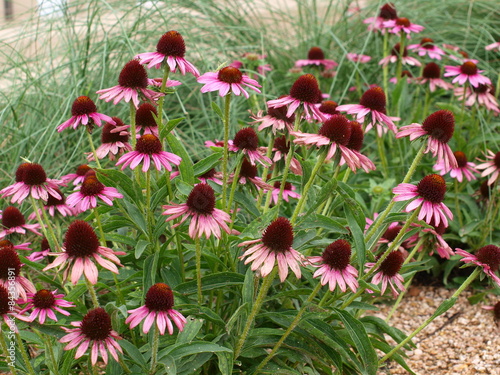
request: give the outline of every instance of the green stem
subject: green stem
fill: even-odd
[[[57,361],[55,360],[55,356],[53,350],[52,345],[50,341],[50,337],[42,333],[38,332],[36,333],[40,334],[38,335],[43,337],[46,344],[52,369],[55,375],[59,375],[59,372],[57,368]]]
[[[386,98],[386,107],[390,106],[389,105],[389,101],[388,82],[388,73],[389,67],[386,63],[383,67],[383,86]],[[389,51],[388,44],[389,37],[389,33],[386,32],[383,37],[383,56],[384,58],[388,56]]]
[[[90,294],[93,305],[94,308],[98,308],[100,306],[98,301],[97,296],[95,289],[93,285],[88,279],[85,275],[84,277],[85,281]]]
[[[136,108],[133,102],[131,100],[130,105],[130,123],[131,137],[130,135],[131,141],[131,145],[133,149],[135,149],[136,141],[136,136],[137,132],[136,131]]]
[[[153,239],[153,232],[155,227],[153,211],[151,207],[151,173],[149,169],[148,169],[146,173],[146,197],[145,214],[147,222],[148,228],[149,228],[148,232],[150,239],[151,243],[152,242],[156,239]],[[169,176],[166,177],[169,178]]]
[[[405,33],[401,33],[400,40],[399,53],[397,63],[397,67],[396,72],[397,82],[399,83],[400,80],[402,76],[402,59],[404,55],[405,45],[406,34]]]
[[[106,242],[105,235],[100,218],[98,211],[96,206],[95,208],[93,208],[94,215],[100,236],[100,240],[101,246],[106,246]]]
[[[243,154],[240,154],[237,163],[234,173],[234,174],[229,197],[227,204],[228,213],[229,212],[230,212],[233,201],[236,188],[238,184],[241,168],[243,161]]]
[[[152,347],[151,352],[151,362],[150,373],[151,375],[155,374],[156,370],[157,358],[159,343],[159,330],[156,324],[154,324],[154,331]]]
[[[197,289],[198,303],[201,307],[202,301],[202,291],[201,270],[201,257],[202,253],[201,249],[200,238],[196,236],[195,240],[195,244],[196,250],[195,254],[196,258],[196,267]]]
[[[16,336],[18,343],[20,352],[27,369],[29,374],[32,375],[36,375],[36,374],[32,366],[29,358],[20,335],[19,332],[16,332]]]
[[[454,182],[455,202],[455,209],[457,214],[460,230],[463,226],[463,220],[462,213],[460,208],[459,195],[458,184],[459,184],[457,179],[456,178]]]
[[[56,252],[60,251],[60,247],[56,236],[51,225],[51,223],[47,216],[43,204],[40,208],[37,201],[31,196],[30,197],[31,203],[38,221],[41,226],[41,229],[45,237],[49,243],[51,249]],[[44,218],[43,221],[40,212],[41,211]]]
[[[274,145],[275,135],[276,134],[272,133],[269,142],[266,154],[266,157],[270,158],[272,154],[272,152]],[[265,166],[263,170],[262,177],[262,181],[265,182],[268,180],[267,176],[269,172],[269,167]],[[265,191],[263,189],[259,191],[259,193],[257,203],[257,207],[259,207],[263,196]],[[275,168],[273,171],[274,172]]]
[[[223,210],[229,213],[229,208],[227,208],[226,201],[228,177],[228,160],[229,156],[228,145],[229,138],[230,116],[231,93],[228,93],[225,97],[224,117],[223,121],[224,127],[224,135],[223,156],[222,171],[223,175],[222,196],[222,202]]]
[[[376,134],[376,140],[378,151],[382,166],[382,171],[384,176],[387,177],[388,175],[388,164],[386,156],[386,152],[384,144],[384,139]]]
[[[6,358],[5,357],[5,362],[6,362],[9,368],[12,375],[17,375],[17,372],[14,366],[11,366],[11,363],[7,358],[9,351],[9,347],[8,347],[4,337],[3,333],[1,329],[1,323],[0,325],[0,344],[2,348],[2,352],[3,352]]]
[[[99,160],[97,156],[96,150],[94,145],[93,140],[91,133],[87,128],[86,132],[94,159],[96,159],[93,161],[95,161],[98,168],[101,169],[101,166]]]
[[[422,120],[426,119],[430,103],[430,90],[428,85],[425,90],[426,90],[425,95],[424,106],[422,114]]]
[[[158,128],[158,134],[161,136],[163,128],[163,110],[164,100],[165,96],[164,95],[159,98],[158,103],[158,120],[157,124]],[[161,85],[160,90],[161,93],[165,93],[166,85],[167,84],[170,70],[168,64],[165,64],[164,68],[164,72]]]

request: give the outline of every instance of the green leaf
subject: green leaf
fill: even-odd
[[[137,206],[125,201],[124,204],[125,202],[126,209],[128,213],[136,228],[143,232],[141,233],[147,234],[147,226],[145,218],[143,214],[138,208]]]
[[[165,139],[165,138],[171,131],[175,129],[175,128],[180,122],[184,120],[184,118],[179,118],[177,119],[172,119],[167,122],[163,128],[161,133],[160,136],[161,139]]]
[[[324,228],[325,229],[332,233],[340,233],[347,234],[348,230],[345,227],[345,225],[337,221],[323,215],[317,214],[311,214],[304,220],[298,225],[296,229]]]
[[[161,357],[158,361],[158,363],[162,365],[166,375],[176,375],[177,373],[177,366],[173,357],[169,355],[168,355]]]
[[[120,341],[120,345],[128,354],[131,360],[138,365],[145,371],[147,367],[147,363],[144,357],[137,347],[128,341],[124,339]]]
[[[186,324],[183,330],[184,331],[179,332],[176,342],[178,344],[188,343],[192,341],[196,336],[200,330],[203,325],[203,320],[201,319],[191,319],[188,324]]]
[[[142,200],[142,195],[140,189],[132,179],[122,172],[118,170],[112,169],[97,169],[96,171],[99,179],[105,186],[117,188],[121,192],[125,194],[133,201],[137,204],[141,204]]]
[[[194,174],[195,176],[199,176],[207,172],[213,168],[220,163],[220,160],[222,156],[222,152],[217,152],[199,161],[193,166]]]
[[[223,352],[232,353],[231,349],[210,342],[202,341],[195,341],[188,343],[176,344],[162,351],[163,352],[172,356],[176,361],[186,356],[195,354],[204,353],[212,353]]]
[[[394,353],[391,357],[392,360],[394,360],[405,369],[408,373],[412,375],[417,375],[410,368],[406,363],[402,356],[396,353]],[[388,344],[384,342],[374,339],[372,339],[372,343],[375,348],[378,349],[387,354],[388,353],[392,350],[392,347]]]
[[[223,288],[229,285],[239,285],[243,284],[244,280],[244,275],[238,273],[224,272],[219,273],[211,274],[202,277],[202,290],[206,291]],[[197,285],[196,280],[192,280],[178,285],[176,289],[180,294],[188,295],[196,293],[197,289]]]
[[[359,226],[359,222],[356,219],[355,214],[353,210],[349,204],[344,205],[346,217],[348,222],[349,228],[352,234],[353,240],[356,248],[356,252],[358,260],[358,267],[361,275],[363,271],[366,259],[366,249],[364,239],[364,235],[362,227]]]
[[[333,178],[324,184],[314,202],[309,202],[308,205],[309,207],[307,211],[304,216],[307,217],[320,206],[323,202],[327,201],[329,197],[335,194],[337,187],[337,180]]]
[[[143,240],[139,240],[135,246],[135,258],[138,259],[139,259],[145,250],[151,243],[148,241]]]
[[[145,293],[148,291],[151,286],[155,284],[156,277],[156,273],[158,266],[159,252],[155,252],[155,253],[147,257],[144,262],[143,271],[143,298],[145,297]]]
[[[230,375],[232,374],[233,354],[234,353],[222,352],[216,352],[216,354],[218,358],[218,365],[220,372],[221,375]]]
[[[193,164],[191,159],[184,146],[176,137],[172,132],[165,137],[173,153],[181,157],[182,160],[179,166],[179,169],[182,180],[186,182],[191,185],[195,184],[194,183],[194,179]]]
[[[109,241],[125,244],[131,246],[136,246],[137,241],[133,238],[129,236],[122,235],[115,233],[106,233],[105,236],[106,240]]]
[[[257,217],[261,215],[260,211],[257,208],[253,199],[249,198],[249,196],[238,191],[236,191],[234,195],[234,201],[236,202],[243,208],[255,217]]]
[[[447,311],[452,307],[453,307],[457,300],[457,297],[455,297],[446,300],[442,302],[440,306],[438,307],[434,313],[433,312],[432,318],[435,318],[441,315]]]
[[[216,102],[211,102],[211,106],[214,112],[222,119],[224,118],[223,112],[222,111]]]

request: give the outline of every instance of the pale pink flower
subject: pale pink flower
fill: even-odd
[[[19,319],[29,322],[32,322],[38,318],[40,324],[44,324],[47,317],[57,322],[58,320],[54,311],[54,310],[66,316],[70,316],[70,313],[62,308],[74,307],[74,304],[63,299],[64,295],[62,294],[56,294],[58,290],[50,291],[45,289],[41,289],[34,293],[27,293],[27,306],[23,307],[19,314],[22,314],[32,309],[34,309],[29,316],[20,316]]]
[[[158,114],[157,110],[155,106],[149,103],[142,103],[138,108],[136,112],[135,117],[136,130],[137,134],[136,137],[140,138],[141,133],[144,134],[152,134],[159,138],[158,125],[156,119],[158,118]]]
[[[382,296],[385,292],[388,285],[391,289],[393,297],[396,298],[399,294],[398,289],[401,291],[405,291],[404,284],[403,286],[404,279],[399,273],[400,270],[404,261],[404,257],[401,251],[397,250],[390,253],[384,261],[380,265],[377,271],[370,282],[375,285],[382,283],[380,290]],[[365,273],[374,267],[376,263],[366,263]]]
[[[123,153],[127,151],[132,151],[132,146],[128,143],[129,137],[129,133],[128,131],[129,125],[124,125],[120,118],[112,117],[116,124],[114,125],[108,123],[104,125],[101,135],[101,145],[96,150],[96,154],[99,159],[102,159],[109,155],[109,160],[115,160],[116,155]],[[93,153],[90,153],[87,158],[90,162],[94,160]]]
[[[198,176],[196,177],[203,183],[208,183],[209,180],[219,185],[223,185],[223,181],[221,180],[222,176],[221,172],[216,172],[215,168],[213,168],[209,170]],[[175,172],[170,175],[172,176]]]
[[[230,66],[226,66],[217,72],[208,72],[197,78],[197,81],[205,85],[199,90],[203,93],[214,91],[219,91],[219,96],[225,96],[229,93],[232,93],[238,96],[242,94],[245,98],[249,99],[249,95],[245,88],[246,87],[259,93],[260,93],[259,87],[261,87],[259,83],[255,80],[250,78],[242,73],[239,69]]]
[[[412,74],[409,70],[402,70],[401,75],[401,80],[405,78],[403,77],[406,77],[406,83],[408,84],[412,84],[415,80],[415,79]],[[398,78],[396,77],[391,77],[389,80],[389,82],[393,84],[397,84],[398,82]]]
[[[346,58],[347,56],[347,59],[353,62],[363,63],[368,63],[371,59],[371,57],[367,55],[352,53],[347,53]]]
[[[25,257],[29,260],[33,262],[37,262],[43,259],[48,256],[51,251],[48,240],[44,237],[41,242],[40,247],[41,251],[36,251],[32,252],[29,256]]]
[[[2,239],[8,235],[13,233],[26,234],[26,230],[30,231],[37,235],[41,235],[38,229],[41,229],[41,225],[37,223],[35,224],[27,224],[24,216],[20,210],[16,207],[12,206],[7,206],[4,210],[0,210],[0,217],[1,223],[0,230],[0,239]]]
[[[115,124],[111,117],[97,112],[97,108],[93,101],[87,96],[80,96],[73,102],[71,111],[72,117],[57,127],[57,131],[60,132],[69,127],[76,129],[79,125],[83,125],[88,126],[88,130],[92,131],[94,124],[100,127],[103,121],[113,124]]]
[[[247,156],[252,165],[258,162],[262,165],[269,167],[272,163],[271,159],[264,155],[259,151],[258,144],[258,138],[257,134],[253,128],[247,127],[248,128],[243,128],[237,132],[233,140],[228,140],[228,149],[233,152],[240,152]]]
[[[240,171],[239,176],[230,175],[229,182],[231,184],[234,178],[238,178],[238,182],[241,184],[246,184],[250,182],[258,189],[262,189],[265,191],[269,191],[273,189],[273,187],[262,180],[262,178],[257,176],[257,169],[256,165],[250,163],[246,157],[244,157],[241,167]]]
[[[429,85],[430,92],[434,92],[438,86],[439,87],[445,90],[449,90],[453,89],[453,85],[441,79],[441,71],[440,66],[433,62],[430,62],[423,68],[422,73],[422,77],[418,77],[418,83],[423,84],[428,83]]]
[[[17,304],[12,305],[11,298],[7,289],[0,284],[0,315],[10,331],[16,333],[20,332],[19,331],[15,322],[15,319],[18,318],[18,312],[20,308]]]
[[[454,91],[455,96],[457,96],[461,101],[465,101],[465,106],[472,106],[476,103],[481,106],[484,106],[488,110],[495,112],[496,114],[500,113],[500,109],[495,95],[493,86],[485,84],[480,84],[476,87],[468,87],[470,86],[457,87]]]
[[[23,267],[18,254],[11,242],[4,244],[0,247],[0,285],[7,289],[14,300],[19,300],[26,301],[27,297],[27,293],[35,293],[36,291],[35,287],[30,280],[20,275],[21,268]]]
[[[490,79],[480,74],[485,71],[478,69],[476,63],[471,60],[465,62],[460,66],[445,66],[445,70],[444,77],[455,77],[451,83],[454,83],[458,82],[461,86],[465,84],[468,80],[473,87],[478,87],[479,84],[491,85]]]
[[[284,200],[289,203],[289,198],[293,198],[298,199],[301,197],[300,194],[295,192],[296,188],[295,186],[288,182],[286,182],[285,185],[282,196],[283,200]],[[279,194],[281,187],[281,183],[280,181],[276,181],[273,185],[273,189],[271,193],[272,194],[271,198],[273,203],[276,204],[278,203]]]
[[[377,17],[371,17],[364,20],[363,23],[368,24],[368,31],[378,31],[383,34],[386,30],[383,25],[386,21],[390,20],[394,20],[398,18],[396,9],[393,3],[386,3],[380,8],[379,13]]]
[[[483,272],[490,276],[495,283],[500,287],[500,278],[496,274],[500,267],[500,247],[493,245],[487,245],[477,250],[474,255],[470,253],[459,248],[455,249],[457,254],[463,257],[461,260],[465,263],[472,263],[482,268]]]
[[[476,166],[476,168],[482,170],[481,177],[489,176],[488,185],[492,185],[498,178],[500,174],[500,152],[494,153],[490,150],[487,150],[487,155],[484,156],[489,160],[481,160],[484,162]]]
[[[58,188],[57,190],[62,199],[55,198],[49,193],[49,198],[42,208],[38,209],[40,216],[42,216],[42,209],[48,212],[51,217],[54,217],[57,212],[64,217],[69,216],[73,216],[77,213],[72,208],[67,205],[65,196]],[[27,219],[32,220],[37,219],[36,212],[32,212]]]
[[[414,222],[411,226],[419,228],[421,230],[407,240],[407,245],[409,249],[415,247],[422,238],[425,238],[424,242],[422,242],[420,246],[417,250],[419,252],[425,249],[429,249],[429,255],[433,255],[435,249],[441,258],[448,259],[455,254],[454,252],[444,239],[442,236],[445,232],[446,228],[443,222],[438,225],[429,224],[432,228],[425,227]]]
[[[283,159],[286,159],[287,154],[290,150],[290,145],[287,141],[285,136],[275,138],[273,148],[274,155],[273,158],[273,162],[276,163]],[[294,157],[292,157],[290,165],[290,171],[297,175],[302,175],[302,167],[299,161]]]
[[[308,58],[303,60],[298,60],[294,63],[296,67],[303,67],[307,66],[314,65],[318,66],[324,70],[328,70],[338,66],[338,63],[332,60],[325,59],[324,53],[322,49],[318,47],[312,47],[308,53]]]
[[[476,164],[468,161],[466,155],[460,151],[455,151],[454,155],[457,162],[457,167],[449,169],[442,160],[434,165],[433,169],[437,171],[442,175],[444,175],[449,172],[450,173],[450,177],[455,178],[460,182],[462,182],[464,176],[469,181],[478,179],[472,173],[480,173],[476,168]]]
[[[267,113],[264,117],[263,115],[263,111],[260,111],[255,115],[250,116],[254,121],[249,124],[259,124],[258,131],[261,131],[266,128],[271,127],[273,134],[277,134],[277,131],[282,131],[286,130],[289,131],[293,129],[295,119],[295,115],[293,113],[289,118],[286,114],[287,110],[286,107],[280,107],[276,108],[268,108]]]
[[[445,53],[444,51],[435,45],[433,40],[429,38],[423,38],[419,44],[408,45],[408,49],[417,52],[419,56],[423,56],[428,55],[432,59],[441,60]]]
[[[161,87],[163,79],[161,78],[157,78],[149,79],[148,77],[148,84],[151,86],[157,87]],[[182,82],[175,80],[167,79],[166,88],[170,88],[182,85]]]
[[[385,21],[382,26],[387,29],[389,33],[398,34],[406,34],[409,40],[411,33],[419,33],[425,29],[423,26],[411,23],[408,18],[397,18],[397,19]]]
[[[390,63],[396,63],[400,58],[403,65],[421,66],[421,63],[415,58],[408,56],[408,52],[406,46],[404,48],[402,56],[400,56],[401,52],[399,43],[397,43],[391,51],[391,54],[385,57],[379,61],[379,65],[387,66]]]
[[[84,180],[87,173],[92,170],[92,168],[86,164],[82,164],[77,167],[75,173],[71,173],[63,176],[61,178],[64,183],[68,183],[72,181],[74,186],[80,185],[83,181]]]
[[[113,200],[116,198],[123,198],[122,194],[118,192],[116,188],[104,186],[94,174],[87,174],[87,176],[79,187],[76,188],[79,190],[71,194],[67,197],[66,202],[69,207],[73,207],[79,213],[92,209],[97,207],[97,200],[98,198],[108,205],[113,206]]]
[[[485,50],[489,51],[492,50],[496,49],[496,50],[500,51],[500,41],[496,42],[495,42],[486,46],[485,45]]]

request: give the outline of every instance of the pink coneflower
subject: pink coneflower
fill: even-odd
[[[197,77],[199,76],[199,72],[194,65],[189,62],[184,58],[186,50],[184,39],[179,32],[172,30],[162,35],[157,44],[155,52],[142,53],[135,56],[143,64],[148,64],[147,67],[150,68],[154,67],[158,69],[165,63],[169,66],[171,72],[175,72],[178,67],[182,75],[186,75],[186,72],[190,73]]]
[[[360,151],[363,145],[364,137],[364,132],[362,128],[361,124],[355,121],[350,121],[351,129],[351,134],[348,142],[346,146],[356,157],[358,160],[358,167],[361,167],[365,172],[369,172],[371,170],[375,170],[376,168],[374,164],[367,156],[363,155]],[[339,165],[343,165],[347,162],[342,156]]]
[[[489,51],[492,50],[496,49],[496,50],[500,51],[500,41],[496,41],[498,42],[495,42],[486,46],[485,45],[485,50]]]
[[[455,168],[447,169],[445,164],[442,160],[434,165],[433,169],[437,171],[442,175],[444,175],[449,172],[450,173],[450,177],[455,178],[460,182],[462,182],[464,175],[467,181],[476,180],[476,178],[473,173],[480,173],[476,168],[476,164],[468,161],[466,156],[464,152],[460,151],[455,151],[454,155],[457,162],[457,167]]]
[[[451,255],[455,255],[454,251],[451,248],[447,243],[442,236],[445,232],[446,228],[443,222],[438,225],[430,224],[431,228],[424,227],[420,224],[412,223],[413,227],[421,228],[421,230],[414,235],[409,238],[407,242],[408,247],[412,248],[418,244],[419,240],[425,238],[424,242],[422,242],[420,246],[417,250],[419,252],[426,248],[430,250],[428,255],[433,255],[434,249],[435,249],[440,257],[445,259],[449,259]]]
[[[417,198],[407,205],[405,212],[409,212],[421,207],[420,211],[418,215],[418,220],[425,220],[428,224],[439,225],[442,221],[447,228],[449,219],[453,219],[453,214],[443,202],[446,191],[446,184],[443,178],[439,175],[435,174],[425,176],[417,185],[406,183],[401,183],[393,189],[393,193],[397,195],[394,198],[395,201],[406,201],[415,198]]]
[[[326,118],[328,118],[334,115],[340,114],[341,113],[337,110],[338,104],[337,102],[330,100],[325,100],[320,104],[318,108],[321,113],[323,113]]]
[[[129,315],[125,321],[125,324],[129,324],[131,329],[139,325],[141,321],[144,321],[142,333],[147,334],[155,321],[161,335],[165,334],[166,327],[171,336],[174,332],[172,320],[180,331],[183,331],[184,327],[187,322],[186,318],[179,312],[173,309],[174,301],[174,296],[170,287],[163,283],[157,283],[150,287],[146,295],[144,305],[136,309],[128,310]]]
[[[318,104],[321,100],[322,94],[319,88],[316,78],[311,74],[305,74],[298,78],[291,87],[289,95],[278,98],[280,99],[272,100],[267,102],[268,108],[276,108],[288,106],[286,116],[291,117],[302,104],[303,107],[305,118],[309,120],[313,120],[324,121],[325,118],[318,108]]]
[[[484,72],[483,70],[479,70],[475,62],[470,60],[465,62],[460,66],[445,66],[445,70],[444,77],[451,77],[455,76],[452,83],[458,82],[461,86],[468,80],[473,87],[478,87],[479,84],[491,85],[490,79],[480,74]]]
[[[324,53],[322,49],[318,47],[312,47],[308,53],[308,58],[304,60],[299,60],[295,62],[295,67],[302,67],[314,65],[319,67],[325,70],[332,69],[338,65],[338,63],[332,60],[325,59]]]
[[[390,246],[397,236],[402,229],[402,225],[398,222],[391,222],[387,228],[377,242],[377,246],[374,247],[373,251],[376,252],[381,245],[385,245]],[[373,220],[367,217],[366,220],[366,224],[364,232],[365,234],[369,231],[371,226],[377,218],[379,214],[375,212]],[[404,246],[405,242],[399,246],[399,250],[403,253],[407,253]]]
[[[397,19],[397,12],[393,3],[385,3],[380,9],[378,17],[371,17],[364,20],[363,23],[368,24],[368,30],[371,31],[376,30],[374,31],[379,31],[382,33],[386,32],[383,26],[384,22]]]
[[[209,140],[204,142],[205,147],[209,147],[207,148],[214,147],[223,148],[224,146],[224,141],[216,139],[213,141]]]
[[[48,256],[51,251],[50,246],[48,240],[44,237],[41,242],[40,247],[41,251],[36,252],[32,252],[29,256],[25,257],[29,260],[33,262],[38,262],[38,261],[43,259]]]
[[[448,90],[452,89],[453,85],[441,79],[441,71],[440,66],[433,62],[430,62],[423,68],[422,73],[422,77],[418,78],[419,83],[422,84],[428,83],[429,85],[430,92],[434,92],[438,86],[439,87]]]
[[[352,115],[356,115],[357,121],[362,123],[367,115],[370,115],[370,120],[369,124],[366,128],[366,131],[370,130],[373,126],[377,125],[377,132],[379,136],[383,135],[385,127],[387,127],[395,133],[397,133],[397,129],[393,121],[399,120],[399,118],[386,116],[386,99],[385,94],[382,88],[377,86],[367,90],[362,96],[359,104],[355,104],[341,105],[337,107],[337,110],[341,112],[346,112]]]
[[[347,59],[353,62],[362,63],[367,63],[371,60],[371,56],[361,54],[351,53],[347,53],[347,56],[346,54]]]
[[[208,183],[208,180],[212,181],[218,185],[222,185],[224,183],[223,182],[220,178],[222,173],[216,172],[215,168],[211,168],[211,169],[196,177],[203,183]]]
[[[446,110],[438,110],[427,117],[421,125],[416,123],[401,127],[396,136],[398,138],[409,136],[411,141],[421,137],[427,136],[427,147],[424,153],[431,152],[433,156],[437,158],[437,163],[443,163],[447,171],[458,166],[457,161],[451,149],[447,144],[453,135],[455,122],[453,112]]]
[[[402,70],[401,74],[401,78],[402,80],[405,76],[406,78],[406,80],[407,84],[411,84],[414,80],[414,78],[412,74],[409,70]],[[398,83],[398,79],[397,77],[393,77],[389,79],[390,84],[391,83],[396,84]]]
[[[49,198],[42,208],[37,210],[42,215],[42,209],[46,210],[50,216],[54,217],[57,212],[64,217],[76,215],[75,214],[74,210],[66,204],[66,199],[63,193],[58,189],[57,190],[61,198],[61,199],[56,198],[49,194]],[[35,211],[29,215],[28,220],[35,220],[37,216]]]
[[[104,203],[112,207],[114,198],[123,198],[123,196],[116,188],[104,186],[95,175],[89,174],[84,180],[80,187],[76,188],[79,190],[67,196],[66,202],[69,207],[74,207],[76,211],[80,213],[97,207],[97,198],[101,199]]]
[[[70,225],[65,235],[65,239],[61,253],[48,253],[57,257],[55,260],[43,269],[43,271],[59,266],[59,270],[65,268],[63,276],[66,281],[71,267],[71,283],[76,285],[83,272],[91,284],[97,284],[98,270],[93,261],[95,261],[103,267],[114,273],[119,274],[116,265],[122,266],[116,255],[125,255],[125,252],[116,252],[109,248],[100,245],[99,240],[93,228],[87,223],[81,220],[75,220]]]
[[[255,162],[259,162],[262,166],[270,166],[272,163],[271,159],[264,155],[262,155],[258,149],[258,138],[257,134],[253,128],[248,127],[242,129],[237,132],[233,140],[228,140],[228,150],[235,152],[241,152],[246,155],[252,164],[255,164]]]
[[[101,126],[103,121],[113,124],[115,124],[111,117],[97,112],[97,108],[93,101],[87,96],[79,96],[73,103],[71,111],[72,117],[57,127],[57,131],[60,132],[69,127],[76,129],[80,124],[88,127],[88,130],[91,132],[94,125]]]
[[[288,182],[286,182],[285,185],[283,192],[282,198],[287,202],[289,202],[289,198],[292,198],[299,199],[301,195],[295,192],[296,188],[295,186]],[[272,202],[277,205],[280,190],[281,186],[281,182],[280,181],[276,181],[273,185],[272,196]]]
[[[160,88],[162,85],[163,79],[161,78],[157,78],[149,79],[148,77],[148,83],[151,87],[152,86]],[[182,85],[182,82],[175,80],[173,80],[167,79],[166,88],[170,88]]]
[[[99,307],[89,311],[80,322],[71,322],[71,326],[78,327],[70,329],[63,327],[67,334],[58,341],[64,343],[68,343],[63,350],[70,350],[78,347],[75,354],[75,359],[79,358],[84,355],[90,345],[91,361],[92,365],[96,364],[99,353],[106,365],[108,361],[108,350],[117,363],[119,360],[117,350],[122,354],[122,349],[116,341],[122,338],[112,329],[111,318],[104,308]]]
[[[199,90],[203,93],[214,91],[219,91],[219,96],[224,96],[231,92],[233,94],[238,96],[242,94],[248,99],[249,95],[243,86],[245,86],[259,93],[260,93],[259,87],[261,87],[257,81],[243,74],[239,69],[229,66],[220,69],[218,72],[208,72],[197,78],[197,81],[205,85]]]
[[[281,282],[284,282],[288,274],[289,267],[299,279],[301,276],[300,266],[303,260],[303,256],[297,251],[292,248],[294,235],[291,223],[285,217],[277,217],[265,230],[261,239],[252,240],[243,242],[238,245],[239,247],[253,245],[247,250],[243,254],[240,259],[246,258],[245,264],[252,262],[251,269],[253,272],[259,269],[262,277],[264,277],[271,273],[277,261],[278,265],[278,271]]]
[[[416,59],[410,56],[408,56],[408,52],[406,47],[404,47],[402,55],[401,56],[400,44],[398,43],[391,49],[391,54],[385,57],[379,61],[379,65],[387,66],[390,63],[396,63],[400,58],[403,65],[421,66],[421,63]]]
[[[221,227],[226,233],[230,233],[230,229],[227,224],[231,222],[230,215],[219,209],[215,208],[216,199],[214,191],[210,185],[202,183],[194,186],[187,199],[186,203],[180,204],[175,204],[162,206],[165,210],[162,215],[171,215],[166,220],[167,222],[182,216],[181,221],[174,226],[177,226],[183,223],[186,219],[190,218],[189,230],[188,233],[191,238],[201,238],[204,234],[207,239],[212,235],[219,239],[221,238]]]
[[[0,240],[0,249],[6,247],[11,248],[15,250],[22,250],[29,251],[33,250],[28,246],[31,245],[31,242],[22,243],[17,245],[15,245],[10,241],[5,239],[1,239],[3,240]]]
[[[442,60],[442,56],[446,55],[444,51],[435,45],[433,40],[429,38],[423,38],[419,44],[413,44],[408,46],[408,50],[415,50],[419,56],[423,56],[428,55],[432,59]]]
[[[15,318],[18,318],[18,312],[21,308],[17,305],[12,305],[11,296],[6,288],[0,285],[0,315],[5,323],[9,328],[13,332],[17,333],[19,332],[15,323]]]
[[[455,96],[457,96],[461,101],[465,101],[465,106],[473,106],[477,101],[478,105],[486,107],[487,109],[496,113],[500,113],[500,109],[495,95],[495,90],[493,86],[484,84],[480,84],[476,87],[468,87],[470,86],[457,87],[454,91]]]
[[[56,189],[63,184],[62,180],[48,179],[42,165],[35,163],[22,163],[15,172],[15,183],[1,190],[0,191],[0,196],[3,198],[8,196],[12,196],[11,203],[21,203],[29,196],[30,196],[36,199],[40,199],[46,202],[49,196],[49,193],[55,197],[60,197]]]
[[[156,107],[149,103],[142,103],[139,107],[136,112],[135,118],[136,122],[137,138],[141,137],[140,136],[139,132],[143,131],[143,134],[152,134],[159,138],[157,122],[156,123],[156,118],[158,118],[158,113]]]
[[[500,266],[500,247],[493,245],[487,245],[477,250],[474,255],[468,252],[458,248],[457,248],[455,253],[463,257],[462,261],[465,263],[472,263],[482,268],[485,273],[492,278],[495,283],[500,287],[500,278],[494,273],[499,270]]]
[[[273,134],[275,134],[279,131],[287,130],[289,131],[293,129],[295,119],[295,115],[293,113],[289,118],[286,114],[287,110],[286,107],[280,107],[278,108],[268,108],[267,113],[264,117],[263,115],[263,111],[259,111],[256,116],[249,116],[255,121],[250,124],[260,124],[258,127],[258,131],[261,131],[266,128],[271,127]]]
[[[42,235],[38,230],[42,227],[39,223],[33,224],[27,224],[24,216],[20,210],[16,207],[12,206],[7,206],[4,210],[0,210],[1,229],[0,234],[0,239],[2,239],[8,235],[13,233],[26,234],[26,230],[30,231],[37,235]]]
[[[123,170],[129,165],[131,169],[135,169],[142,161],[143,163],[142,171],[145,172],[149,170],[152,161],[159,172],[163,167],[169,171],[172,171],[171,163],[178,166],[182,160],[181,157],[169,152],[164,151],[160,140],[152,134],[145,134],[138,139],[134,151],[129,152],[120,157],[116,165],[123,164],[121,168]]]
[[[241,166],[239,176],[232,176],[233,179],[237,177],[240,184],[247,184],[249,181],[259,189],[263,189],[265,191],[269,191],[273,189],[273,187],[262,180],[262,178],[257,176],[257,167],[249,162],[247,158],[244,158]],[[230,177],[230,183],[232,180]]]
[[[64,295],[62,294],[56,294],[58,290],[50,291],[45,289],[41,289],[35,293],[27,293],[28,300],[27,301],[28,305],[23,308],[18,314],[22,314],[33,308],[33,310],[29,316],[25,317],[19,317],[20,319],[28,322],[32,322],[38,318],[40,324],[44,324],[47,317],[57,322],[58,320],[55,314],[54,310],[66,316],[70,316],[70,313],[62,308],[73,307],[76,305],[63,299]]]
[[[263,64],[264,59],[266,59],[268,55],[262,55],[254,53],[249,52],[242,54],[242,59],[246,61],[235,60],[229,65],[238,69],[242,69],[245,66],[251,69],[256,69],[258,74],[265,76],[266,72],[273,70],[269,64]]]
[[[399,273],[404,261],[404,257],[402,251],[397,250],[390,253],[384,261],[380,265],[377,271],[373,277],[370,283],[377,285],[382,282],[380,292],[382,296],[384,294],[388,286],[390,287],[394,298],[396,298],[399,294],[397,288],[401,291],[405,291],[404,284],[403,286],[404,279]],[[366,263],[366,268],[365,272],[368,272],[376,263]]]
[[[384,22],[383,27],[387,29],[389,33],[398,34],[406,34],[409,40],[411,33],[419,33],[425,29],[423,26],[411,23],[408,18],[398,18],[396,19],[392,19]]]
[[[96,154],[99,159],[102,159],[109,155],[109,160],[115,160],[116,155],[120,154],[126,151],[132,151],[132,146],[128,143],[129,139],[129,133],[128,131],[129,125],[125,125],[118,117],[112,117],[116,124],[114,125],[108,123],[104,125],[101,135],[101,145],[96,150]],[[95,158],[91,152],[87,158],[90,162]]]
[[[350,264],[351,250],[350,242],[340,239],[327,246],[321,256],[309,257],[308,262],[314,267],[318,268],[313,275],[314,278],[321,276],[321,284],[324,285],[328,283],[330,291],[333,292],[338,284],[339,288],[344,293],[347,289],[347,285],[354,294],[359,286],[357,279],[358,271]]]
[[[113,87],[97,91],[97,94],[101,94],[98,98],[108,102],[112,100],[114,105],[123,100],[128,103],[131,99],[137,109],[139,105],[139,95],[143,100],[147,100],[154,102],[165,94],[156,92],[147,88],[149,82],[145,68],[136,60],[130,60],[124,67],[120,73],[118,80],[118,85]]]
[[[273,160],[276,163],[282,159],[286,159],[286,157],[290,149],[290,145],[287,141],[285,136],[275,138],[273,148],[274,153]],[[290,165],[290,171],[297,175],[302,175],[302,168],[300,162],[294,157],[292,157]]]
[[[15,300],[20,299],[25,302],[27,298],[27,293],[35,293],[36,291],[35,287],[31,281],[20,275],[21,267],[23,266],[16,251],[13,246],[5,246],[0,247],[0,285],[8,289],[14,299]]]
[[[86,164],[82,164],[77,167],[75,173],[71,173],[63,176],[60,178],[66,183],[73,181],[73,185],[77,186],[78,185],[82,183],[85,178],[86,175],[92,168]]]
[[[485,156],[488,160],[483,163],[476,166],[477,169],[482,169],[481,178],[490,175],[488,181],[488,185],[492,185],[498,178],[500,174],[500,152],[494,153],[490,150],[487,150],[487,154]]]
[[[486,305],[481,307],[486,310],[492,310],[493,312],[494,319],[497,324],[498,325],[500,329],[500,301],[493,305],[489,305],[489,306]]]

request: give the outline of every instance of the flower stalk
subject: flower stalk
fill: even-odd
[[[222,193],[222,200],[223,210],[229,213],[230,207],[226,207],[226,202],[228,178],[228,164],[229,152],[228,145],[229,137],[230,115],[231,92],[225,96],[224,119],[223,117],[224,133],[223,158],[222,169],[223,178]]]

